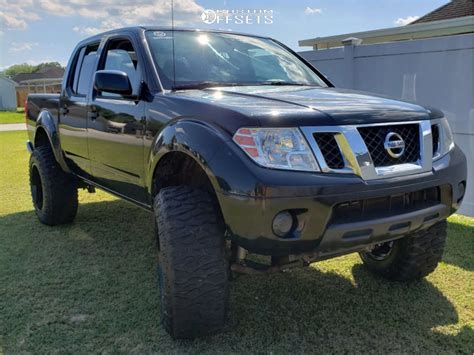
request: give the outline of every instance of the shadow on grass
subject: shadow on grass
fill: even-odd
[[[268,277],[241,277],[232,284],[231,313],[229,321],[223,333],[200,340],[173,342],[159,324],[159,300],[155,274],[156,257],[151,214],[120,201],[82,204],[74,225],[50,228],[39,224],[32,211],[0,217],[0,349],[8,353],[29,352],[204,352],[211,353],[234,352],[358,352],[367,351],[400,352],[415,351],[438,352],[455,351],[468,352],[474,338],[472,329],[467,328],[452,336],[437,333],[432,328],[454,324],[459,320],[455,308],[438,289],[425,280],[409,285],[388,282],[371,276],[358,263],[351,268],[355,282],[336,273],[318,271],[317,266]]]

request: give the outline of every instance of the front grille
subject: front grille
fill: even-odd
[[[439,143],[440,145],[439,126],[436,124],[435,124],[431,126],[432,132],[433,153],[433,156],[436,156],[438,153],[439,155]]]
[[[420,158],[420,141],[419,124],[405,124],[403,125],[373,126],[365,127],[359,127],[358,129],[368,149],[375,167],[381,167],[407,163],[412,163],[417,162]],[[398,133],[403,139],[405,143],[405,152],[399,158],[395,158],[389,155],[384,146],[385,139],[390,132]]]
[[[429,188],[413,192],[362,200],[354,200],[338,204],[333,209],[331,220],[330,224],[350,223],[364,221],[407,213],[418,210],[431,207],[440,203],[441,199],[440,189],[438,186]]]
[[[333,133],[323,132],[325,133],[316,133],[313,135],[315,140],[319,147],[328,167],[332,169],[341,169],[345,166],[343,157],[340,150]]]

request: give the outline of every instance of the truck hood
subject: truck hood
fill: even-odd
[[[297,126],[354,124],[422,120],[437,117],[443,114],[439,111],[426,108],[418,105],[364,92],[343,89],[287,86],[282,87],[268,86],[248,86],[244,87],[224,87],[201,90],[193,90],[176,92],[175,95],[237,112],[255,120],[262,126]]]

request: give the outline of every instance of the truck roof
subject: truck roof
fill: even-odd
[[[205,32],[224,33],[240,35],[255,37],[264,38],[270,38],[266,36],[257,35],[246,33],[227,30],[211,29],[196,28],[182,27],[160,26],[151,26],[135,26],[119,28],[100,33],[82,40],[80,44],[89,42],[100,39],[105,35],[110,35],[125,32],[134,32],[139,33],[150,30],[153,31],[188,31]]]

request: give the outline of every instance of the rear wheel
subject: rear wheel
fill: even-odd
[[[55,160],[54,154],[49,146],[40,146],[35,149],[30,157],[29,169],[30,185],[32,199],[36,215],[43,224],[50,225],[57,225],[71,223],[77,214],[78,202],[77,185],[74,177],[64,172]]]
[[[228,311],[229,295],[228,269],[225,254],[224,228],[215,202],[207,192],[188,186],[162,188],[154,200],[154,208],[158,231],[160,248],[158,272],[161,297],[161,314],[162,322],[165,328],[173,338],[191,338],[219,331],[224,325]]]
[[[366,267],[373,272],[389,279],[404,281],[409,281],[422,278],[434,271],[442,257],[445,241],[447,234],[447,225],[446,221],[442,221],[425,230],[419,231],[397,240],[376,245],[372,250],[361,252],[360,255]]]

